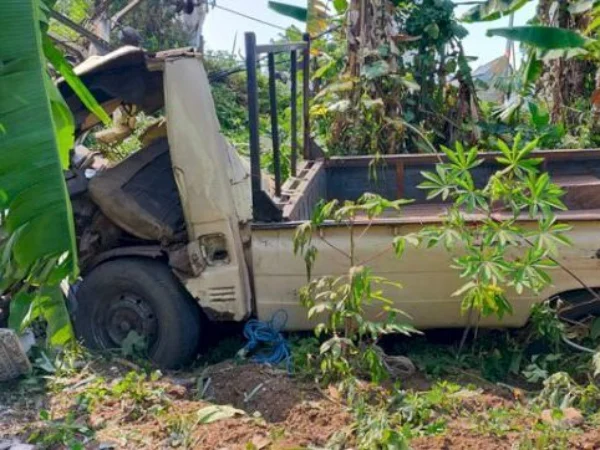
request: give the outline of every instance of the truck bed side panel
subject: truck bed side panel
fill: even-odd
[[[440,327],[464,327],[468,320],[460,311],[460,298],[451,296],[465,282],[459,278],[459,272],[451,267],[451,258],[443,248],[408,248],[401,260],[397,259],[391,249],[393,236],[418,231],[420,224],[391,224],[387,223],[373,225],[357,246],[359,260],[366,261],[376,275],[384,276],[403,285],[403,289],[387,288],[385,294],[394,301],[395,306],[406,312],[415,326],[422,329]],[[278,228],[255,226],[252,233],[252,250],[256,292],[256,306],[259,319],[268,320],[278,309],[284,309],[288,314],[288,329],[295,330],[310,329],[314,324],[306,318],[306,309],[300,305],[298,291],[307,281],[303,258],[293,256],[292,245],[295,228],[289,224]],[[600,287],[600,262],[595,255],[600,246],[600,221],[573,221],[574,229],[569,233],[574,247],[563,248],[559,260],[587,284],[594,287]],[[494,317],[482,318],[481,326],[520,327],[528,320],[531,305],[561,292],[583,288],[576,280],[561,269],[553,269],[551,273],[553,285],[537,296],[530,292],[519,296],[514,292],[508,293],[515,312],[500,321]],[[317,239],[314,240],[319,250],[313,276],[341,275],[347,272],[347,261],[337,251]],[[325,229],[325,236],[335,247],[348,251],[348,236],[346,227],[332,226]],[[371,313],[374,318],[381,310],[374,307]]]

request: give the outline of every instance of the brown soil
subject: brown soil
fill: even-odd
[[[178,374],[144,382],[143,391],[150,397],[137,401],[126,395],[121,397],[99,395],[87,410],[76,402],[81,393],[89,393],[92,385],[101,376],[109,387],[133,368],[127,365],[113,362],[89,365],[74,377],[60,379],[61,389],[51,392],[42,384],[34,379],[0,386],[0,437],[16,437],[25,442],[35,431],[46,435],[57,431],[50,424],[39,419],[39,412],[45,408],[59,424],[70,414],[75,418],[74,424],[94,428],[94,441],[77,434],[86,449],[112,448],[149,450],[169,448],[219,450],[295,450],[312,447],[325,449],[332,435],[339,432],[352,435],[352,419],[334,387],[322,392],[315,384],[298,381],[279,370],[254,364],[238,365],[228,362],[207,368],[202,374],[203,383],[198,385],[196,376]],[[516,448],[525,437],[536,438],[540,431],[534,431],[538,418],[533,415],[515,419],[518,427],[499,436],[483,431],[478,425],[487,423],[493,410],[519,408],[519,396],[509,390],[482,386],[478,391],[464,390],[452,395],[459,399],[458,404],[446,417],[448,422],[443,435],[414,438],[410,445],[413,450],[465,449],[494,450]],[[564,448],[573,449],[600,449],[600,430],[589,426],[570,436]],[[229,405],[246,412],[206,424],[198,423],[198,411],[215,404]],[[403,389],[430,389],[430,382],[420,374],[402,383]],[[61,449],[68,447],[53,444],[38,448]],[[200,400],[199,389],[205,392]]]
[[[512,449],[514,440],[507,437],[497,437],[483,436],[460,430],[452,430],[443,436],[425,437],[414,439],[411,443],[412,450],[471,450],[475,449],[488,450],[505,450]]]
[[[591,450],[595,450],[600,449],[600,429],[595,428],[593,429],[586,429],[583,434],[574,437],[569,440],[570,445],[572,449]]]
[[[273,423],[285,421],[295,406],[307,401],[323,400],[323,396],[319,394],[315,387],[301,383],[287,375],[284,371],[276,370],[264,365],[248,364],[240,366],[229,362],[225,362],[211,367],[203,373],[206,380],[211,379],[204,397],[214,403],[230,405],[246,411],[250,414],[257,412],[267,421]]]
[[[523,438],[526,433],[509,433],[504,436],[500,436],[480,435],[471,430],[458,428],[453,428],[449,427],[447,433],[442,436],[423,437],[417,438],[411,441],[411,450],[471,450],[475,449],[480,450],[510,450],[518,448],[518,444]],[[571,437],[565,447],[551,447],[554,448],[561,448],[577,450],[596,450],[600,449],[600,430],[594,429],[584,429],[581,434]],[[540,436],[527,432],[527,437],[534,439]],[[545,448],[538,445],[533,448]]]
[[[88,412],[76,404],[78,396],[90,389],[90,379],[101,375],[108,386],[132,368],[113,363],[112,367],[94,365],[72,379],[62,381],[63,389],[50,395],[40,390],[39,395],[27,395],[23,388],[8,390],[9,385],[0,385],[0,439],[7,437],[18,437],[24,442],[37,432],[48,434],[54,432],[48,424],[40,420],[39,411],[49,410],[53,419],[60,421],[71,414],[76,417],[75,424],[95,429],[95,440],[86,444],[85,449],[96,449],[108,444],[117,449],[141,449],[177,448],[245,450],[249,448],[264,449],[296,449],[309,446],[323,446],[335,432],[350,425],[350,417],[343,406],[326,398],[314,384],[298,382],[284,372],[253,364],[241,365],[223,363],[210,368],[203,373],[205,384],[210,380],[203,399],[197,400],[197,384],[189,378],[165,377],[158,381],[144,383],[144,390],[156,393],[147,403],[137,404],[129,398],[98,397]],[[230,405],[247,413],[207,424],[197,424],[197,412],[211,404]],[[58,445],[43,448],[60,449],[65,448]]]

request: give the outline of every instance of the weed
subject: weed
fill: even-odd
[[[129,420],[135,420],[147,414],[159,415],[167,411],[170,406],[170,402],[162,387],[152,384],[160,379],[161,373],[157,371],[148,375],[134,371],[130,371],[123,377],[108,384],[105,379],[99,377],[89,384],[83,392],[78,395],[76,402],[80,409],[90,412],[95,406],[104,402],[108,399],[127,403],[130,408],[128,415]]]
[[[328,335],[320,348],[319,364],[324,381],[345,380],[361,374],[367,375],[374,381],[380,381],[388,375],[381,350],[376,344],[383,335],[393,333],[411,334],[416,331],[410,325],[399,322],[397,316],[405,314],[392,306],[392,301],[384,296],[383,287],[400,288],[398,284],[373,274],[369,267],[359,261],[356,252],[357,244],[367,233],[369,226],[362,226],[362,232],[358,233],[357,216],[363,212],[371,221],[386,209],[398,209],[407,202],[403,200],[389,201],[375,194],[365,194],[355,202],[348,201],[341,205],[336,201],[318,204],[311,220],[298,227],[294,240],[294,252],[304,257],[309,283],[300,292],[301,301],[308,310],[308,317],[323,319],[315,328],[315,336]],[[349,266],[346,274],[337,277],[324,276],[311,279],[313,266],[318,254],[318,247],[313,244],[313,234],[339,254]],[[320,231],[326,220],[346,225],[348,230],[348,252],[331,243]],[[381,322],[367,319],[366,306],[380,305],[384,318]],[[410,237],[403,236],[396,239],[396,251],[400,255]]]
[[[531,383],[538,383],[545,380],[558,369],[560,364],[563,359],[563,355],[551,353],[552,354],[536,355],[532,356],[530,363],[522,372],[526,380]]]
[[[28,442],[48,448],[60,445],[65,447],[69,450],[82,450],[85,448],[84,444],[86,440],[93,436],[93,432],[87,425],[76,419],[74,413],[69,413],[64,419],[60,420],[54,419],[48,411],[42,410],[40,413],[40,418],[44,424],[44,428],[34,431],[29,437]]]
[[[557,372],[547,378],[544,382],[544,386],[542,390],[534,400],[534,404],[542,408],[553,409],[557,408],[562,409],[572,406],[581,410],[584,414],[596,413],[600,405],[600,387],[593,383],[583,386],[576,383],[567,373],[561,372]]]
[[[295,375],[301,377],[311,377],[316,375],[315,366],[316,368],[316,362],[319,355],[320,341],[314,337],[306,337],[302,338],[290,337],[289,341],[292,349],[292,367],[293,365]]]
[[[359,450],[379,449],[384,450],[404,450],[409,448],[408,430],[400,426],[401,421],[399,416],[394,414],[390,414],[387,410],[376,405],[372,406],[365,402],[360,402],[354,409],[357,446]]]
[[[533,333],[532,338],[540,338],[545,340],[549,343],[553,345],[555,353],[557,351],[561,341],[561,339],[565,331],[565,325],[560,319],[555,308],[552,305],[550,301],[549,301],[533,305],[531,312],[530,322]]]
[[[524,415],[522,411],[518,408],[496,408],[488,410],[485,414],[472,415],[473,419],[476,423],[476,428],[479,434],[489,434],[497,436],[504,436],[510,432],[522,432]]]
[[[533,436],[526,436],[520,441],[517,448],[520,450],[563,450],[569,448],[569,436],[573,433],[565,430],[558,430],[541,424],[537,424]]]
[[[179,414],[174,416],[169,417],[167,421],[167,428],[169,435],[169,445],[172,447],[180,447],[186,449],[191,448],[195,448],[196,440],[193,435],[194,430],[199,425],[197,415],[193,414]]]
[[[448,382],[438,382],[430,390],[422,392],[400,392],[398,399],[400,403],[398,410],[403,419],[403,422],[411,425],[415,431],[425,434],[437,434],[445,429],[445,425],[444,421],[438,418],[443,414],[448,414],[455,410],[459,402],[453,395],[461,390],[460,386],[456,384]]]

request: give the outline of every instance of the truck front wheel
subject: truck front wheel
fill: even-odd
[[[82,339],[85,345],[93,349],[112,349],[121,348],[128,337],[141,338],[150,358],[161,368],[176,369],[190,362],[197,354],[202,324],[200,309],[166,265],[158,261],[139,258],[123,258],[106,262],[95,268],[84,278],[76,294],[77,306],[75,313],[75,327],[78,337]]]

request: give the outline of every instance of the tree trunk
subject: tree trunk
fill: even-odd
[[[578,120],[577,115],[569,112],[565,106],[570,106],[570,100],[580,97],[590,97],[591,93],[587,85],[594,75],[597,66],[593,62],[580,59],[574,59],[559,58],[552,61],[545,77],[543,77],[542,88],[551,103],[551,120],[553,124],[562,123],[568,125]],[[589,23],[589,14],[571,15],[568,9],[570,2],[562,1],[558,3],[558,7],[554,6],[556,2],[548,0],[542,0],[538,7],[538,15],[543,25],[556,26],[583,32]]]
[[[360,63],[359,59],[360,49],[361,13],[361,0],[352,0],[347,15],[347,27],[348,57],[348,63],[347,72],[353,77],[358,77],[360,74]]]
[[[107,8],[104,8],[102,0],[95,0],[94,5],[95,11],[102,7],[103,11],[95,17],[95,18],[92,22],[92,30],[95,35],[101,38],[106,42],[110,42],[111,26],[110,18],[108,15]],[[88,50],[88,56],[98,55],[102,55],[107,52],[103,49],[96,45],[92,42],[90,42]]]

